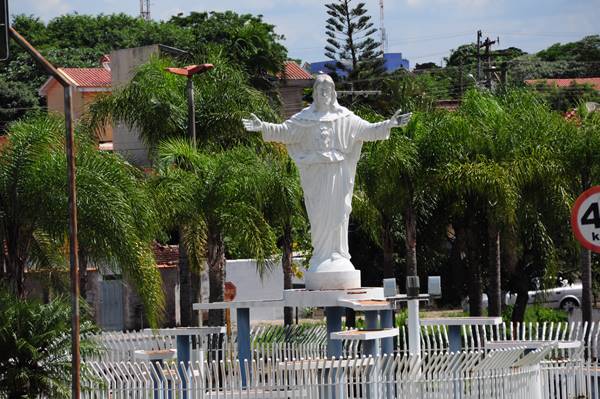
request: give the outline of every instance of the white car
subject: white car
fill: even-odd
[[[565,284],[564,286],[542,290],[528,291],[529,296],[528,300],[528,304],[539,304],[547,307],[560,309],[568,311],[581,306],[582,288],[582,283],[575,283],[573,284]],[[511,305],[515,304],[517,296],[516,294],[507,295],[506,304]]]
[[[547,307],[560,309],[568,311],[581,306],[582,288],[582,283],[569,284],[565,283],[563,286],[549,289],[528,291],[529,296],[528,300],[528,304],[538,304]],[[506,293],[504,300],[506,305],[514,305],[516,302],[517,295]],[[488,297],[484,292],[482,295],[482,306],[485,310],[488,305]],[[465,312],[469,312],[468,296],[462,302],[462,307]]]

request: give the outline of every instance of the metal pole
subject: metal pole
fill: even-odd
[[[188,134],[191,141],[193,147],[196,148],[196,138],[195,115],[194,92],[193,75],[189,75],[187,79],[187,89],[188,111]]]
[[[480,52],[481,42],[482,33],[480,29],[477,32],[477,81],[478,83],[481,79],[481,56]]]
[[[80,395],[80,340],[79,281],[78,238],[76,196],[76,172],[74,154],[74,137],[72,115],[71,86],[64,86],[64,103],[66,134],[66,146],[68,181],[69,232],[70,261],[72,318],[71,323],[72,328],[71,335],[72,371],[71,369],[72,383],[72,399],[79,399]]]
[[[72,381],[72,399],[80,399],[80,334],[79,321],[80,317],[79,308],[79,273],[77,227],[76,189],[75,182],[74,137],[73,129],[71,89],[70,82],[25,39],[13,28],[9,27],[10,37],[25,50],[52,76],[64,87],[64,103],[66,138],[65,145],[67,159],[68,187],[69,231],[70,266],[71,288],[72,324],[71,339],[72,367],[71,373]]]

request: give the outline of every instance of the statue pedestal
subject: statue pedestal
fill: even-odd
[[[337,254],[333,254],[329,257],[325,258],[311,258],[309,262],[310,267],[304,274],[306,289],[315,291],[322,290],[354,289],[361,287],[361,274],[359,270],[356,270],[350,260]]]
[[[304,274],[306,289],[315,291],[326,290],[349,289],[356,289],[361,287],[361,272],[358,270],[344,270],[342,271],[324,271],[314,272],[306,271]]]

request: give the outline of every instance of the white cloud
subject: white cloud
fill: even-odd
[[[26,13],[27,14],[33,14],[45,20],[74,10],[72,8],[68,0],[45,0],[41,1],[37,0],[20,0],[16,5],[14,1],[12,7],[9,6],[9,12],[12,14]]]
[[[484,6],[490,3],[490,0],[405,0],[406,4],[411,7],[420,7],[431,6],[433,7],[441,5],[452,5],[456,6],[460,8],[476,8]]]

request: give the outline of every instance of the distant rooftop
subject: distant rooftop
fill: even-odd
[[[574,78],[544,79],[537,79],[525,80],[526,85],[533,85],[541,83],[545,83],[550,86],[563,87],[568,87],[575,83],[581,85],[585,84],[590,85],[596,90],[600,91],[600,77],[593,77],[589,78]]]
[[[293,80],[312,80],[313,76],[294,61],[286,61],[284,64],[284,69],[283,73],[276,74],[279,79]]]

